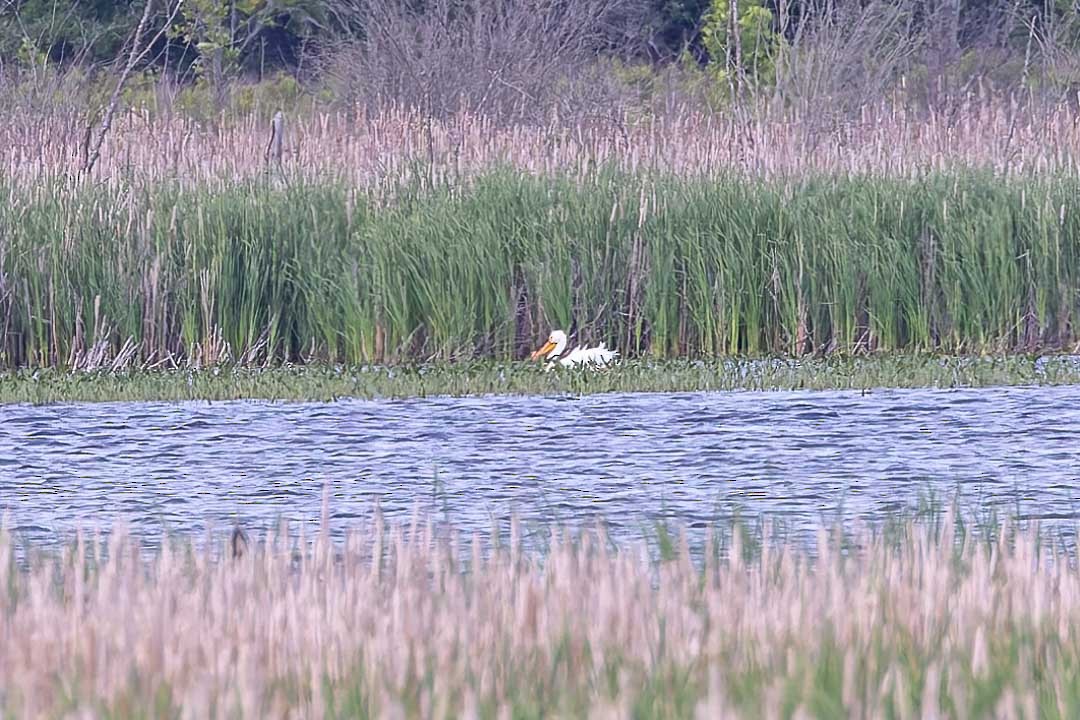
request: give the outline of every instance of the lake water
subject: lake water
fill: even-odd
[[[329,487],[336,532],[369,516],[378,504],[389,517],[408,517],[416,508],[450,520],[461,529],[488,531],[492,519],[517,514],[529,525],[578,524],[602,516],[615,536],[636,537],[659,515],[699,528],[738,509],[750,516],[765,514],[798,531],[811,532],[823,522],[879,521],[932,490],[947,499],[959,488],[963,502],[981,508],[993,506],[1074,528],[1080,507],[1080,388],[1060,386],[961,390],[880,390],[872,392],[767,392],[605,395],[576,398],[501,397],[285,404],[268,402],[93,404],[0,407],[0,509],[19,533],[36,543],[52,544],[79,526],[106,528],[122,517],[153,544],[166,531],[203,533],[207,522],[224,529],[239,519],[248,529],[271,528],[282,518],[303,522],[317,521],[324,484]]]

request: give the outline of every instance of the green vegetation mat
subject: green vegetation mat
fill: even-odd
[[[612,392],[676,392],[680,391],[873,389],[887,387],[979,387],[1009,385],[1056,385],[1080,383],[1080,358],[1073,356],[1025,357],[956,357],[886,355],[869,357],[694,361],[679,360],[653,361],[631,360],[606,370],[545,370],[537,363],[501,363],[491,362],[447,363],[417,366],[289,367],[262,369],[228,366],[203,369],[72,372],[43,370],[0,373],[0,403],[20,402],[225,400],[243,398],[277,400],[331,400],[339,398],[392,398],[434,396],[470,396],[492,394],[582,394]]]

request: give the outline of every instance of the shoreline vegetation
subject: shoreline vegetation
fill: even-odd
[[[871,353],[1018,354],[1080,351],[1080,112],[1069,91],[1076,48],[1054,35],[1080,18],[1074,7],[1025,11],[963,9],[946,26],[911,8],[848,3],[844,11],[789,12],[763,0],[642,3],[603,0],[544,6],[483,1],[411,7],[389,0],[336,9],[321,20],[284,26],[267,5],[240,22],[235,7],[73,7],[65,22],[32,2],[0,14],[15,59],[0,68],[0,146],[10,150],[0,167],[0,370],[49,368],[82,370],[297,364],[361,365],[520,359],[554,328],[583,343],[605,342],[631,358],[793,357]],[[302,58],[286,51],[270,63],[255,38],[284,45],[306,37]]]
[[[263,181],[187,186],[182,182],[13,185],[0,181],[0,327],[0,366],[90,369],[180,365],[307,363],[412,363],[438,360],[521,359],[553,328],[569,330],[577,342],[605,341],[626,356],[651,358],[916,352],[965,354],[1076,350],[1080,336],[1080,173],[1006,176],[971,170],[948,170],[912,177],[806,175],[791,179],[596,169],[582,176],[540,175],[505,167],[484,172],[460,186],[401,185],[382,203],[334,181],[297,182],[281,188]]]
[[[15,717],[75,715],[210,717],[537,717],[550,714],[579,717],[1076,717],[1080,710],[1080,579],[1074,552],[1030,528],[974,525],[950,509],[931,520],[908,520],[887,531],[851,537],[821,531],[816,548],[749,535],[739,524],[713,529],[699,553],[675,527],[659,554],[609,543],[601,524],[572,535],[554,528],[544,552],[522,550],[518,524],[492,538],[463,538],[420,517],[409,524],[384,523],[378,516],[334,543],[323,530],[312,536],[271,535],[197,549],[179,537],[148,557],[121,527],[102,540],[81,535],[62,553],[31,554],[28,562],[16,563],[13,536],[0,530],[0,713]]]
[[[396,399],[426,397],[471,397],[491,395],[584,395],[601,393],[829,390],[873,391],[890,388],[959,388],[1067,385],[1080,384],[1080,355],[973,357],[885,354],[862,357],[776,358],[732,358],[704,361],[671,360],[661,361],[630,360],[605,370],[558,370],[547,373],[539,362],[473,362],[391,366],[300,366],[255,368],[231,365],[197,368],[74,371],[48,369],[0,372],[0,403],[25,403],[266,400],[273,401],[332,401],[342,399]]]

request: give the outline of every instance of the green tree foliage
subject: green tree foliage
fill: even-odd
[[[269,59],[271,65],[294,66],[298,64],[300,49],[327,29],[327,3],[320,0],[186,0],[181,21],[177,24],[176,33],[197,50],[196,67],[201,75],[219,81],[241,70],[261,69]]]
[[[240,72],[281,67],[296,68],[305,49],[330,31],[333,4],[327,0],[184,0],[162,43],[148,58],[149,65],[168,65],[177,71],[195,70],[198,76],[218,81]],[[115,61],[138,22],[146,1],[120,2],[106,0],[0,0],[0,58],[24,65],[100,64]],[[154,33],[163,26],[176,0],[156,0]]]
[[[196,51],[196,58],[192,64],[198,76],[219,84],[228,75],[232,76],[240,54],[234,38],[235,14],[244,11],[234,7],[234,3],[220,0],[187,0],[182,9],[179,21],[171,30],[171,37],[180,39]]]
[[[801,50],[795,43],[830,42],[821,31],[824,27],[842,48],[844,32],[858,38],[868,17],[900,14],[909,20],[895,31],[907,48],[895,71],[910,80],[922,76],[925,87],[940,86],[943,76],[960,88],[973,77],[988,78],[999,87],[1026,84],[1062,88],[1080,86],[1080,7],[1075,0],[954,0],[950,2],[909,0],[611,0],[629,20],[603,51],[622,58],[643,48],[654,66],[675,61],[708,68],[700,77],[721,96],[771,85],[782,72],[787,42],[793,59]],[[12,67],[104,67],[121,57],[147,2],[154,2],[150,33],[159,38],[139,68],[165,69],[171,77],[214,84],[238,77],[262,76],[282,69],[296,78],[311,65],[307,59],[373,33],[368,21],[373,0],[184,0],[179,14],[170,15],[178,0],[0,0],[0,74]],[[855,77],[867,60],[875,59],[876,45],[857,46],[839,61]],[[434,0],[399,0],[407,15],[431,13]],[[440,0],[444,12],[468,16],[464,0]],[[394,37],[385,44],[411,48],[433,39]],[[534,0],[501,0],[507,8],[539,8]],[[574,7],[574,0],[542,0],[548,5]],[[158,36],[169,16],[173,24]],[[511,45],[518,54],[533,52]],[[639,72],[649,74],[650,68],[642,63]],[[385,63],[397,62],[384,53]],[[398,25],[392,32],[409,32]]]
[[[44,63],[65,64],[93,61],[115,57],[140,15],[143,4],[108,0],[9,0],[0,4],[0,58],[8,61],[15,60],[24,65],[40,65]]]
[[[775,80],[776,62],[785,42],[783,38],[773,27],[773,15],[763,0],[712,0],[702,32],[704,45],[709,54],[711,67],[722,81],[737,90],[747,85],[754,87],[772,84]]]

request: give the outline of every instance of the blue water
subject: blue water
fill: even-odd
[[[238,521],[250,529],[271,528],[281,519],[310,523],[318,518],[324,484],[329,488],[335,531],[371,515],[377,503],[389,517],[407,517],[416,509],[450,520],[461,529],[488,531],[493,519],[515,514],[538,527],[555,522],[575,525],[603,516],[614,536],[637,536],[648,521],[663,516],[695,528],[739,510],[743,515],[766,515],[797,531],[810,531],[824,523],[878,521],[931,491],[948,500],[956,491],[972,508],[992,508],[1074,526],[1080,509],[1080,388],[1058,386],[959,390],[881,390],[873,392],[767,392],[604,395],[575,398],[506,397],[284,404],[263,402],[74,404],[46,406],[0,406],[0,509],[17,532],[36,543],[55,543],[77,527],[106,529],[122,518],[152,544],[166,532],[203,532],[208,524],[223,529]]]

